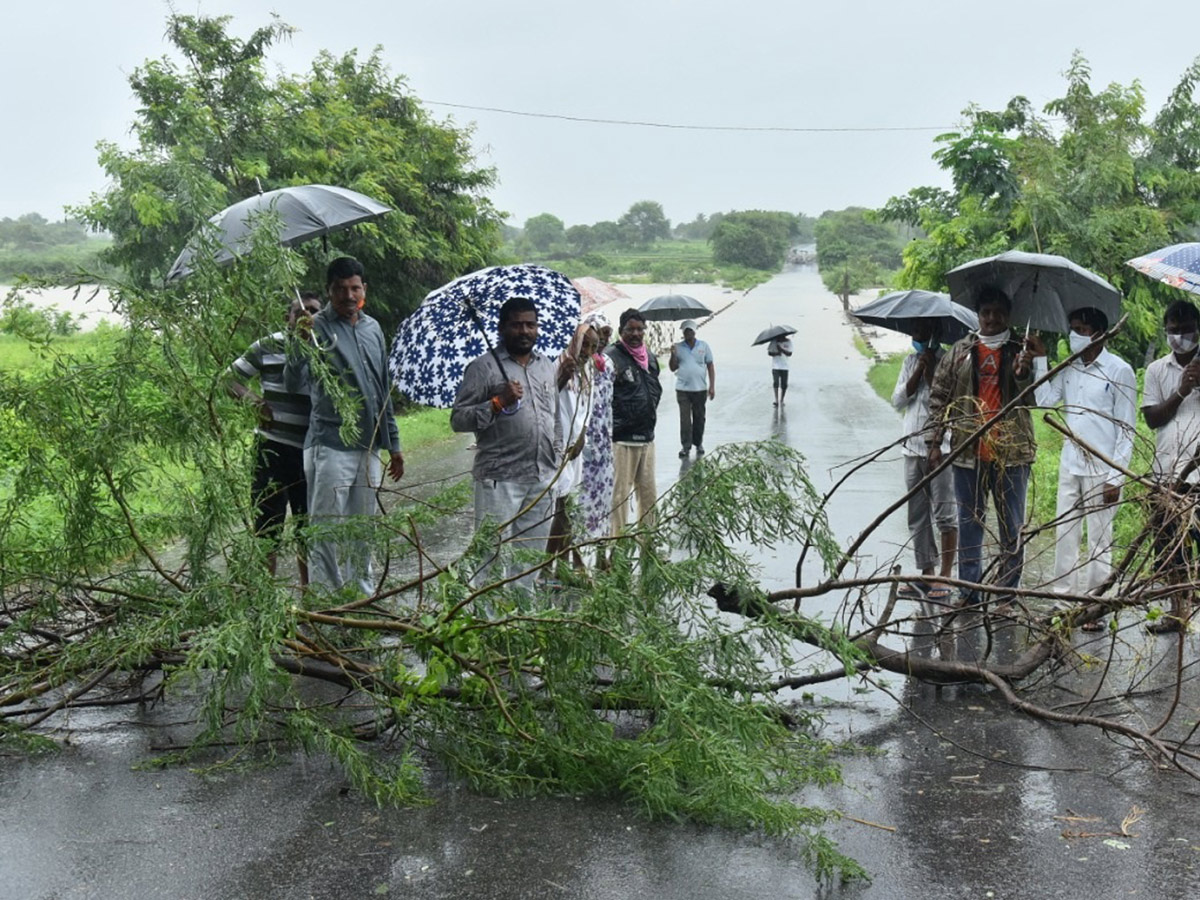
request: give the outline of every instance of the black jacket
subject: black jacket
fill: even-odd
[[[656,422],[656,410],[662,394],[657,360],[651,352],[648,358],[648,371],[638,366],[621,342],[616,342],[605,350],[613,366],[614,382],[612,408],[614,441],[649,443],[653,441]]]

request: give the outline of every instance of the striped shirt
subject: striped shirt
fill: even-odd
[[[311,404],[306,382],[301,392],[288,392],[283,381],[283,370],[285,362],[284,346],[285,334],[277,332],[252,344],[245,354],[232,363],[230,370],[239,381],[246,383],[258,377],[260,383],[261,395],[272,412],[272,422],[260,424],[256,431],[264,439],[303,449],[309,424]]]

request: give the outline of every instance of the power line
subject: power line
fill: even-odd
[[[467,110],[498,113],[507,115],[585,123],[697,131],[736,132],[821,133],[855,133],[944,131],[953,130],[953,126],[893,126],[830,127],[748,126],[720,125],[705,125],[597,118],[525,111],[436,101],[424,100],[423,104]]]

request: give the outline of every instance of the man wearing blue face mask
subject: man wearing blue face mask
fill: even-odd
[[[901,586],[899,596],[908,599],[918,599],[923,595],[932,602],[947,602],[950,597],[950,588],[928,581],[937,567],[942,578],[951,577],[956,554],[958,512],[955,498],[952,470],[946,469],[908,498],[908,527],[917,565],[925,579],[921,582]],[[943,355],[933,321],[917,319],[913,332],[913,351],[904,361],[891,399],[894,407],[904,413],[904,438],[901,448],[905,466],[906,490],[910,492],[930,471],[925,435],[929,422],[930,387],[937,364]],[[942,452],[949,452],[950,446],[947,438],[942,445]]]
[[[1171,352],[1148,366],[1145,373],[1142,411],[1147,424],[1156,430],[1156,441],[1153,474],[1160,487],[1152,518],[1158,563],[1170,585],[1180,585],[1187,580],[1187,563],[1194,555],[1194,535],[1180,536],[1181,505],[1178,497],[1195,492],[1195,466],[1190,463],[1200,440],[1200,394],[1195,391],[1200,382],[1200,360],[1197,356],[1197,343],[1200,330],[1200,311],[1188,301],[1178,300],[1171,303],[1164,312],[1164,324]],[[1171,614],[1152,624],[1151,630],[1156,632],[1183,631],[1190,611],[1190,601],[1181,588],[1171,594]],[[1191,510],[1182,510],[1189,518]]]
[[[1113,524],[1124,478],[1120,470],[1129,468],[1136,426],[1137,388],[1135,375],[1129,364],[1106,349],[1100,337],[1108,328],[1107,316],[1099,309],[1085,308],[1070,312],[1068,337],[1071,354],[1081,354],[1053,378],[1034,389],[1039,407],[1062,406],[1063,417],[1074,439],[1063,442],[1057,493],[1056,547],[1054,577],[1055,590],[1069,594],[1083,594],[1097,589],[1111,574]],[[1045,347],[1038,336],[1030,336],[1026,353],[1032,360],[1035,381],[1042,378],[1048,370]],[[1086,522],[1088,559],[1079,565],[1080,543]]]

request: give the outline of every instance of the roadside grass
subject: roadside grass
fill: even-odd
[[[154,542],[169,541],[176,536],[168,512],[171,507],[165,498],[175,498],[200,489],[204,477],[191,466],[163,458],[147,444],[141,481],[130,497],[132,509],[145,525],[143,537]],[[54,359],[91,353],[101,357],[121,330],[115,326],[103,326],[93,331],[50,338],[47,348],[39,348],[23,338],[8,334],[0,334],[0,378],[36,378],[53,363]],[[32,497],[22,502],[19,510],[8,510],[13,516],[8,525],[12,543],[33,549],[54,543],[49,536],[61,533],[64,518],[62,510],[46,497]],[[402,411],[397,417],[404,450],[409,453],[435,447],[454,436],[449,424],[450,410],[414,406]],[[6,509],[16,489],[15,475],[27,452],[21,446],[19,423],[13,410],[0,410],[0,509]],[[252,431],[247,418],[243,459],[252,458]]]

